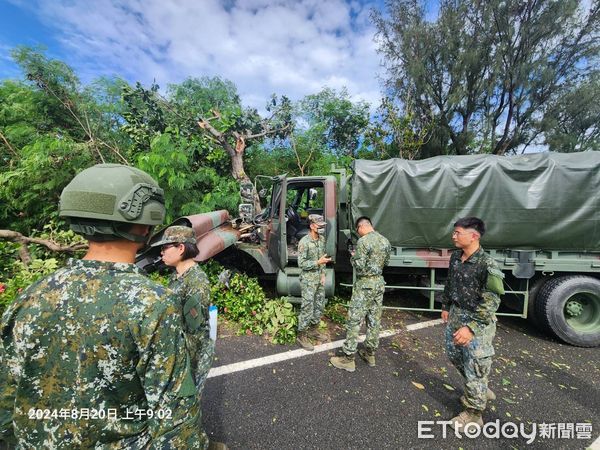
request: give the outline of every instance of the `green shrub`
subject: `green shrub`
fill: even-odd
[[[239,324],[241,333],[262,335],[265,331],[273,343],[282,344],[294,342],[296,336],[297,316],[292,304],[282,299],[267,299],[266,295],[256,279],[243,274],[237,273],[223,279],[229,278],[227,286],[218,278],[225,268],[215,261],[210,261],[202,266],[208,276],[211,283],[211,290],[212,302],[218,306],[221,314],[226,318]]]
[[[44,260],[38,259],[33,259],[27,267],[20,261],[14,261],[11,266],[9,276],[4,280],[0,280],[0,313],[3,313],[7,306],[28,286],[39,279],[55,271],[59,266],[58,261],[54,258]]]
[[[329,300],[324,312],[325,316],[329,318],[331,321],[340,325],[344,325],[346,321],[348,309],[346,305],[348,303],[348,299],[346,299],[339,297],[335,296]]]
[[[32,259],[27,266],[19,259],[19,249],[21,244],[12,242],[0,241],[0,314],[15,299],[22,290],[40,278],[49,274],[65,264],[66,260],[71,257],[79,257],[84,255],[85,249],[74,253],[63,253],[50,250],[43,245],[35,244],[27,244],[27,251]],[[66,246],[86,243],[84,239],[70,230],[63,230],[60,223],[51,220],[43,228],[42,232],[33,232],[30,236],[52,241],[61,246]]]
[[[294,343],[296,336],[297,316],[291,303],[283,299],[277,299],[266,302],[261,313],[257,315],[265,330],[269,335],[272,342],[278,344]]]
[[[164,275],[157,271],[151,273],[147,275],[150,279],[163,286],[167,287],[169,283],[169,275]]]
[[[264,329],[261,321],[256,318],[257,314],[260,313],[266,301],[264,292],[256,279],[247,276],[242,274],[236,273],[231,278],[227,286],[217,282],[211,286],[211,299],[213,303],[217,305],[227,319],[237,322],[247,334],[252,333],[262,335]]]

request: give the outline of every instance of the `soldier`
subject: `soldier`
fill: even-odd
[[[352,254],[351,262],[354,268],[356,276],[348,313],[347,326],[347,336],[342,348],[342,355],[330,358],[330,362],[334,367],[351,372],[355,371],[355,355],[357,348],[357,340],[361,322],[366,316],[366,338],[364,344],[364,348],[359,350],[359,355],[371,367],[375,367],[375,352],[378,347],[383,295],[385,288],[385,282],[382,275],[383,269],[388,263],[391,251],[391,245],[385,237],[375,231],[369,218],[362,216],[356,222],[356,230],[360,237],[357,243],[356,252]]]
[[[0,439],[22,448],[165,448],[202,449],[208,446],[208,438],[199,430],[200,408],[185,346],[178,304],[166,289],[142,275],[134,263],[136,253],[146,242],[152,226],[162,223],[165,214],[163,191],[147,173],[131,167],[113,164],[100,164],[80,172],[64,189],[60,197],[59,215],[69,219],[71,229],[85,236],[89,243],[89,250],[82,260],[69,259],[67,266],[28,287],[5,311],[0,328]]]
[[[309,219],[310,232],[300,240],[298,247],[298,265],[302,271],[300,275],[302,298],[301,310],[298,319],[298,331],[297,342],[305,349],[310,351],[314,350],[313,344],[309,338],[313,338],[321,342],[326,341],[329,337],[317,329],[319,325],[326,302],[324,289],[325,281],[325,268],[327,263],[331,262],[331,258],[325,253],[325,239],[324,234],[326,223],[322,215],[310,214]]]
[[[179,305],[184,327],[187,348],[191,358],[192,371],[199,396],[201,396],[204,384],[213,361],[214,351],[214,341],[210,339],[209,317],[208,312],[210,304],[210,285],[207,275],[196,263],[194,259],[199,253],[196,243],[196,237],[193,229],[186,226],[171,226],[165,230],[160,241],[153,243],[151,247],[161,247],[162,260],[168,266],[175,267],[175,271],[172,275],[168,285],[174,292]]]
[[[485,224],[481,219],[474,217],[466,217],[458,220],[454,225],[452,239],[457,249],[450,258],[448,276],[443,295],[441,319],[447,322],[445,336],[446,351],[450,360],[465,380],[465,389],[461,401],[465,410],[451,420],[453,428],[457,429],[471,423],[483,425],[482,412],[485,408],[487,400],[493,400],[497,397],[488,387],[488,378],[494,353],[492,342],[496,331],[496,319],[495,315],[500,303],[499,295],[503,294],[503,275],[493,258],[486,254],[480,244],[480,238],[485,234]]]

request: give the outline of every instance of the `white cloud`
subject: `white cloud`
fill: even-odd
[[[65,49],[65,59],[87,81],[100,75],[120,75],[132,81],[138,80],[146,84],[155,79],[161,86],[180,82],[188,76],[194,77],[219,75],[234,82],[245,104],[261,109],[271,93],[284,94],[295,100],[315,92],[326,86],[338,89],[346,85],[352,98],[367,100],[376,108],[379,98],[379,60],[373,41],[374,29],[368,17],[373,0],[347,2],[342,0],[242,0],[234,1],[204,0],[200,1],[148,0],[39,0],[20,5],[35,14],[49,27],[56,30],[59,40]]]

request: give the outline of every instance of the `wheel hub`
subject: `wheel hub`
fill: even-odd
[[[581,315],[583,313],[584,307],[579,301],[575,300],[570,300],[566,305],[566,311],[569,316],[573,317],[577,317]]]

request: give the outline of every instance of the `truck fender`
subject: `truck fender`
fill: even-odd
[[[196,234],[196,243],[199,253],[195,258],[196,261],[203,262],[218,254],[227,248],[235,244],[239,238],[240,232],[232,227],[229,213],[225,210],[221,210],[207,213],[204,213],[181,217],[170,225],[183,225],[192,227]]]
[[[194,259],[199,262],[203,262],[218,254],[227,248],[235,244],[239,238],[240,232],[232,227],[229,214],[226,210],[221,210],[212,212],[204,213],[181,217],[177,219],[152,236],[147,247],[136,258],[136,264],[141,268],[149,272],[160,269],[162,264],[160,256],[160,249],[157,247],[151,247],[151,244],[160,240],[166,227],[178,225],[190,227],[194,229],[196,236],[196,245],[199,251],[198,255]]]

